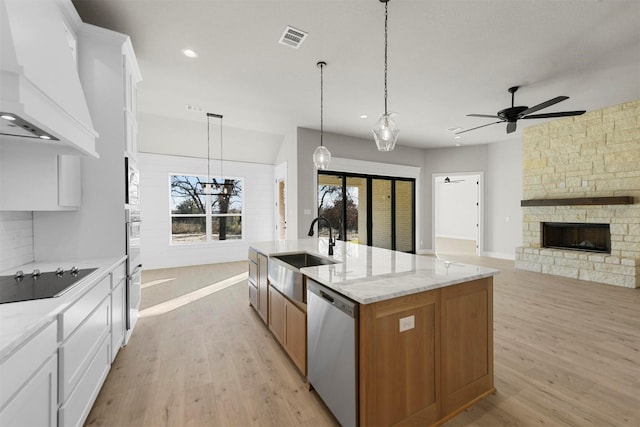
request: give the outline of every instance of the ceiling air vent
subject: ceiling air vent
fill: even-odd
[[[290,26],[287,26],[280,39],[279,43],[298,49],[306,38],[308,34],[303,31]]]

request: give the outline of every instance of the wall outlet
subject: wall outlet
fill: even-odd
[[[588,187],[588,182],[587,180],[583,180],[582,183],[582,187]]]
[[[415,328],[415,317],[416,316],[413,315],[402,318],[399,319],[399,331],[402,332]]]

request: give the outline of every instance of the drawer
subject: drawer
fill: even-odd
[[[254,262],[257,263],[257,259],[258,253],[256,250],[250,248],[248,252],[248,258],[249,260]]]
[[[0,408],[19,390],[48,358],[55,354],[57,346],[56,322],[54,320],[38,333],[29,339],[2,363],[0,363],[0,376],[1,380],[0,393]]]
[[[249,260],[248,265],[248,276],[251,281],[253,281],[253,283],[257,283],[257,263]]]
[[[249,296],[249,301],[252,306],[256,309],[258,308],[258,292],[257,288],[254,284],[249,281],[248,280]]]
[[[69,308],[59,315],[59,328],[61,336],[60,339],[62,341],[66,340],[69,336],[84,320],[90,314],[91,314],[110,292],[111,286],[111,277],[108,275],[103,278],[88,292],[82,296]]]
[[[115,269],[111,274],[112,275],[111,286],[113,288],[117,287],[120,282],[125,279],[126,275],[126,264],[124,261],[122,264],[118,265]]]
[[[100,305],[75,332],[71,335],[69,339],[60,346],[59,353],[59,397],[61,402],[65,402],[80,380],[82,376],[94,357],[98,348],[109,334],[110,330],[110,298],[106,298]]]
[[[88,367],[78,384],[65,403],[63,403],[58,412],[58,427],[82,426],[88,415],[110,369],[110,340],[106,337],[101,343],[98,350],[95,354]]]

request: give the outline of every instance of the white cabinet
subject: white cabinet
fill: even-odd
[[[126,328],[126,301],[125,297],[126,275],[126,268],[125,263],[122,263],[112,272],[111,277],[112,288],[111,297],[111,362],[113,362],[119,350],[124,343]]]
[[[42,147],[32,144],[2,144],[0,148],[0,210],[40,211],[77,210],[81,205],[81,188],[82,178],[81,157],[74,155],[59,154],[57,149]]]
[[[59,328],[62,342],[58,351],[59,372],[58,385],[58,396],[60,405],[58,421],[60,427],[82,425],[86,418],[109,371],[112,359],[111,344],[111,335],[112,297],[111,286],[112,272],[96,281],[84,295],[58,316]]]
[[[56,337],[57,323],[54,321],[25,342],[19,348],[0,363],[0,425],[8,427],[17,426],[56,426],[58,402],[57,389],[57,377],[58,369],[56,353],[57,343]]]

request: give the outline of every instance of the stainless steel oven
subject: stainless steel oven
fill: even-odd
[[[138,318],[141,299],[141,279],[142,265],[140,253],[140,241],[141,221],[139,208],[136,206],[131,206],[126,211],[126,238],[127,246],[126,251],[127,255],[126,270],[127,268],[126,295],[127,309],[126,324],[127,332],[125,342],[127,342],[136,323]]]

